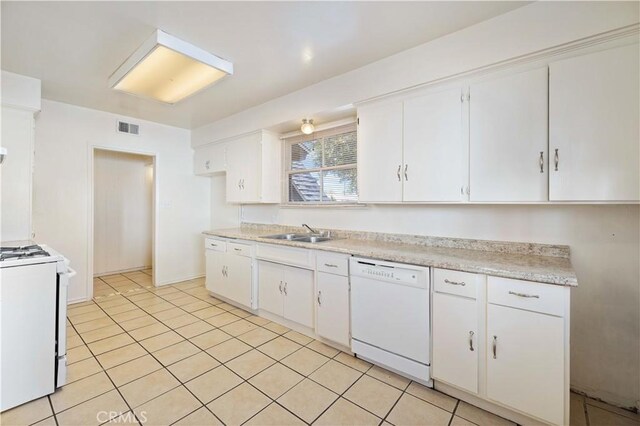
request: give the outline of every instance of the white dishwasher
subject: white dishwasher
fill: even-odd
[[[428,386],[432,385],[430,374],[430,313],[429,268],[411,265],[359,258],[350,258],[352,349],[360,358],[368,360],[410,377]]]

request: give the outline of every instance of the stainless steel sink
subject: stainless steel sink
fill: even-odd
[[[279,234],[264,236],[263,238],[279,240],[285,240],[303,242],[313,243],[317,243],[331,240],[332,238],[328,236],[320,235],[299,234],[291,233],[285,234]]]
[[[304,236],[306,237],[296,238],[295,237],[294,241],[306,242],[313,243],[318,243],[328,241],[332,239],[331,237],[321,236]]]
[[[262,238],[281,240],[296,240],[299,238],[303,238],[307,236],[307,234],[306,234],[285,233],[287,234],[278,234],[265,236]]]

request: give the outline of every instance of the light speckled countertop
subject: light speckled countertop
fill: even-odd
[[[243,224],[241,228],[219,229],[202,232],[208,236],[213,236],[342,253],[368,258],[477,273],[501,277],[525,280],[558,285],[577,286],[577,279],[569,258],[569,250],[567,246],[457,239],[408,235],[338,231],[331,231],[335,239],[319,243],[310,243],[263,238],[268,235],[290,232],[305,233],[299,228],[270,225]]]

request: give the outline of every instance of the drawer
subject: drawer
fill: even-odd
[[[485,277],[482,275],[452,270],[440,269],[434,268],[434,291],[476,299],[477,297],[477,292],[478,282]]]
[[[226,242],[227,241],[210,238],[206,238],[205,241],[205,248],[211,250],[223,252],[227,251],[226,250]]]
[[[557,285],[536,283],[533,282],[497,277],[488,276],[488,303],[495,304],[563,317],[565,313],[565,287]]]
[[[316,265],[317,271],[321,272],[325,272],[338,275],[344,276],[348,276],[349,256],[343,255],[338,255],[329,253],[321,252],[317,252],[316,257]]]
[[[252,256],[251,250],[252,246],[248,244],[233,242],[227,242],[227,252],[243,256],[250,257]]]
[[[268,244],[258,244],[256,248],[256,257],[260,259],[266,260],[282,264],[302,267],[308,269],[315,269],[315,264],[312,250]]]

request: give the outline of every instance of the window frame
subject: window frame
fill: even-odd
[[[283,193],[284,197],[283,204],[290,206],[354,206],[359,205],[359,195],[357,189],[357,177],[356,180],[356,199],[352,201],[323,201],[322,193],[324,192],[324,179],[323,172],[338,170],[348,170],[355,169],[357,174],[357,163],[358,159],[357,148],[357,126],[355,122],[321,130],[308,135],[299,133],[292,136],[283,138],[284,144],[284,177],[283,181],[284,189]],[[355,162],[347,164],[334,166],[324,166],[306,169],[291,169],[291,147],[299,143],[317,140],[321,140],[322,160],[322,164],[325,164],[325,139],[332,136],[352,132],[356,132],[356,155]],[[290,187],[289,180],[291,175],[303,173],[318,173],[320,177],[320,188],[321,193],[320,200],[316,201],[290,201]]]

